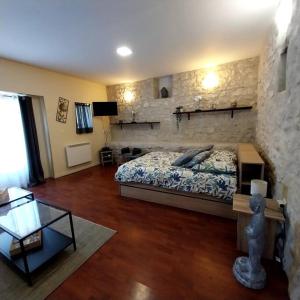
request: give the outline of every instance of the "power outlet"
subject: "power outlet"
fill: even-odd
[[[277,200],[278,203],[280,207],[282,207],[286,206],[287,202],[285,198],[283,199]]]

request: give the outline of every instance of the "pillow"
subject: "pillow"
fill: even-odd
[[[205,152],[201,152],[195,156],[188,162],[181,167],[189,168],[192,168],[194,165],[199,164],[209,157],[211,155],[212,151],[203,151]]]
[[[220,174],[235,174],[236,172],[236,165],[233,163],[224,162],[216,161],[204,161],[204,162],[194,165],[192,168],[193,171],[209,173]]]
[[[209,159],[213,161],[217,161],[233,163],[236,162],[236,154],[234,152],[227,150],[215,150],[217,151],[213,151],[213,152]]]
[[[201,172],[205,172],[219,174],[232,174],[236,173],[236,157],[235,153],[229,151],[223,150],[216,150],[218,151],[213,151],[213,152],[208,159],[207,159],[201,163],[195,165],[192,168],[193,171]]]
[[[212,144],[205,146],[201,147],[198,149],[189,150],[186,152],[181,156],[175,160],[172,164],[172,166],[182,166],[188,162],[196,155],[201,152],[208,151],[212,149],[214,145],[210,145]]]
[[[198,154],[201,150],[197,149],[193,149],[195,150],[190,150],[186,152],[175,160],[172,164],[172,166],[181,166],[185,164],[191,160],[194,156]]]
[[[215,146],[213,144],[209,144],[209,145],[198,148],[200,149],[200,152],[208,151],[213,150],[211,149]]]

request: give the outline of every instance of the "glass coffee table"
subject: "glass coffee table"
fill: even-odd
[[[33,195],[26,196],[0,206],[0,255],[4,258],[13,266],[18,269],[25,278],[30,286],[32,283],[32,273],[38,269],[73,243],[74,251],[76,250],[76,244],[71,211],[66,210],[49,204],[33,198]],[[38,233],[41,232],[41,246],[37,249],[25,250],[26,242],[29,238]],[[70,233],[70,237],[65,233],[66,225],[63,230],[57,229],[60,222],[63,218],[68,218]],[[13,240],[18,243],[20,252],[17,256],[11,256],[11,245]]]

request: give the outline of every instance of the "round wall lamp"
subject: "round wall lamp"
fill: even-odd
[[[202,85],[204,89],[212,89],[218,86],[219,84],[219,78],[217,74],[215,72],[211,71],[212,72],[207,73],[202,82]]]
[[[133,102],[134,96],[133,92],[128,90],[126,92],[125,90],[123,97],[124,95],[124,99],[127,104],[129,104]]]

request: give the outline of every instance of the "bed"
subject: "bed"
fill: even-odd
[[[227,150],[216,150],[205,160],[200,164],[191,169],[182,167],[175,167],[171,164],[183,153],[175,152],[152,152],[122,165],[118,169],[115,175],[115,179],[119,182],[120,186],[121,195],[128,197],[198,211],[230,218],[236,218],[232,211],[232,199],[237,187],[236,157],[234,153]]]

